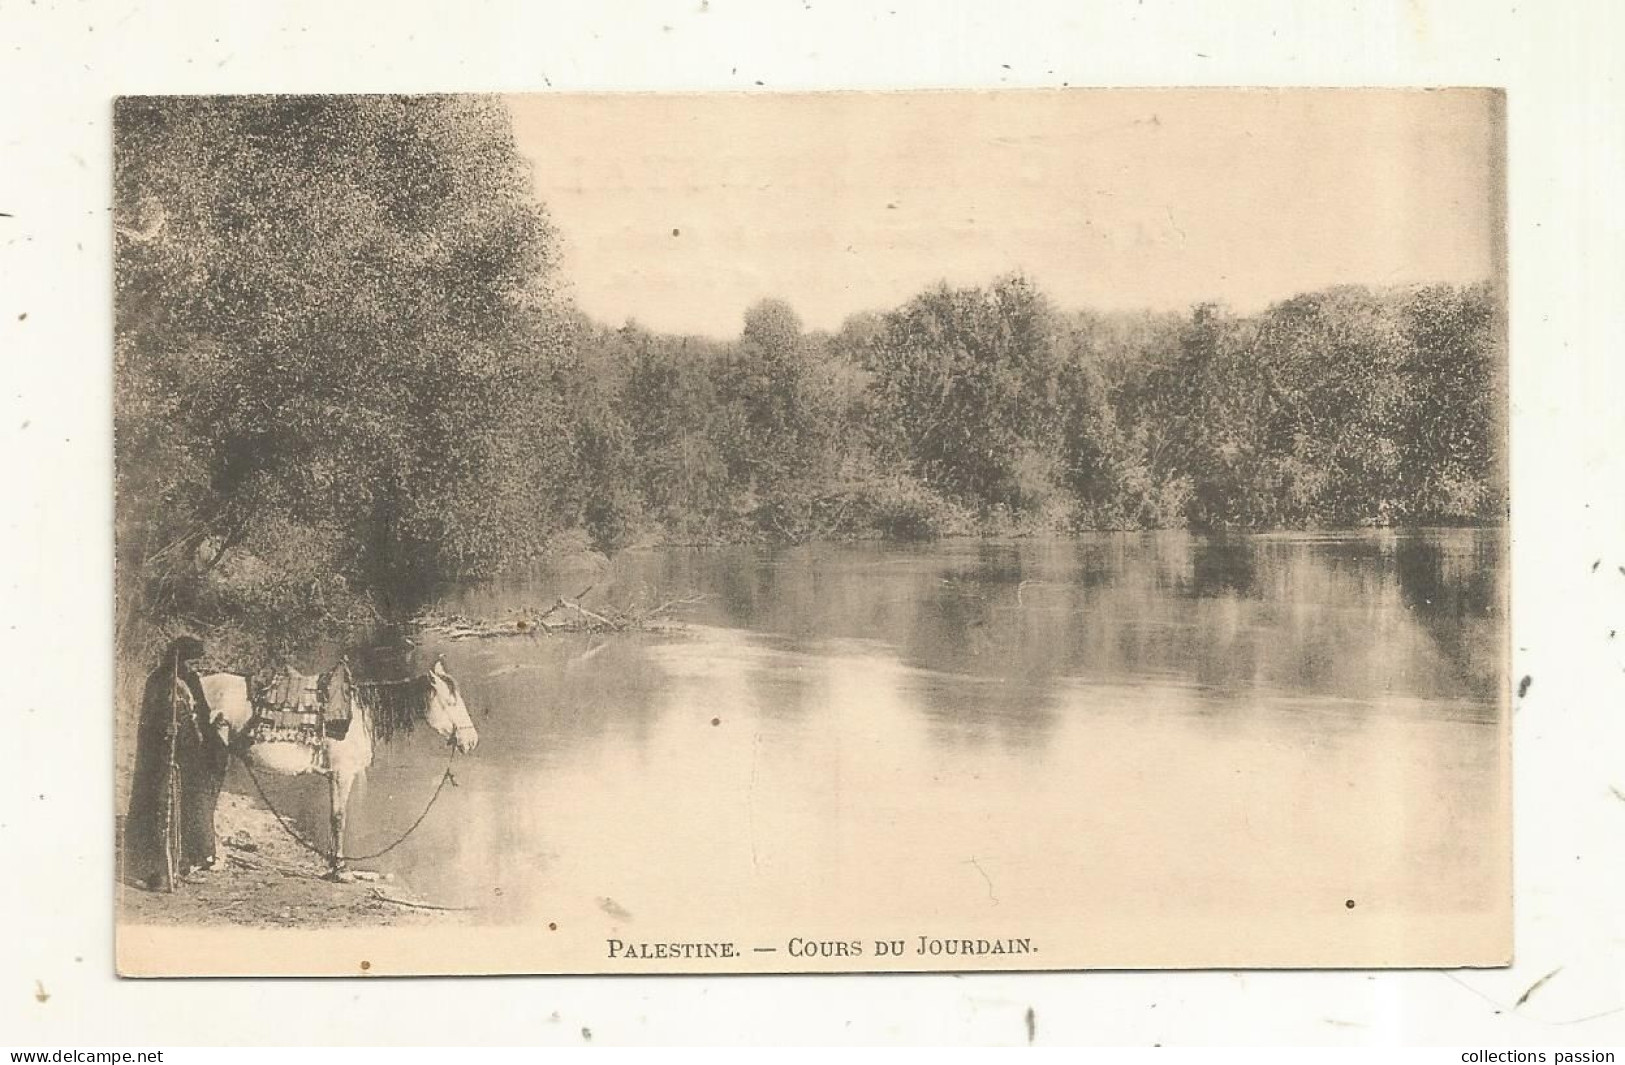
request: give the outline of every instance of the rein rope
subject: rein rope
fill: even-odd
[[[331,853],[306,839],[292,826],[291,821],[275,808],[251,764],[242,754],[234,752],[239,762],[247,771],[261,800],[287,835],[303,847],[332,864],[349,861],[369,861],[388,854],[407,840],[427,818],[448,782],[457,785],[451,770],[451,762],[457,751],[454,745],[440,779],[426,806],[412,824],[394,841],[382,849],[367,855],[350,855]],[[330,789],[329,796],[331,812],[333,797]]]
[[[331,866],[348,861],[369,861],[386,855],[402,844],[418,829],[428,816],[448,782],[454,786],[458,784],[450,769],[457,752],[455,737],[467,726],[454,726],[453,736],[447,739],[448,757],[442,774],[428,802],[415,820],[399,837],[382,849],[367,855],[346,855],[328,851],[306,839],[272,803],[251,763],[241,751],[232,752],[247,772],[261,800],[287,835],[303,847],[324,860]],[[334,792],[330,783],[329,792],[329,807],[330,819],[334,812]]]

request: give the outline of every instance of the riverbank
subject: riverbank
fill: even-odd
[[[429,901],[417,899],[406,885],[388,874],[347,883],[325,879],[326,864],[288,837],[273,815],[245,796],[224,793],[217,809],[218,861],[214,869],[177,885],[173,893],[153,893],[128,885],[120,885],[119,920],[131,925],[285,927],[421,926],[457,923],[467,917],[467,912],[437,908]]]

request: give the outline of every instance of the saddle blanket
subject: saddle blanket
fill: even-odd
[[[332,675],[304,675],[291,669],[273,679],[254,701],[254,717],[249,729],[253,742],[293,742],[319,747],[324,737],[342,739],[347,733],[351,716],[349,692],[330,691],[327,682]]]

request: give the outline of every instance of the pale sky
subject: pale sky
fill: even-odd
[[[788,300],[809,328],[834,329],[855,310],[892,308],[937,281],[978,285],[1013,269],[1027,273],[1063,308],[1180,308],[1214,299],[1247,313],[1298,291],[1339,283],[1469,282],[1493,277],[1501,256],[1499,97],[1488,91],[1184,90],[1063,90],[1028,92],[526,96],[509,98],[520,150],[535,164],[535,184],[564,240],[563,273],[580,308],[611,326],[631,317],[658,331],[732,336],[751,302],[770,296]]]

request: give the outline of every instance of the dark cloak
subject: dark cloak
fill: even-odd
[[[158,667],[149,676],[144,688],[129,809],[124,828],[124,878],[154,890],[171,890],[175,879],[215,861],[214,815],[227,764],[227,749],[210,724],[210,713],[199,676],[189,663],[203,654],[202,642],[184,637],[172,643]]]

